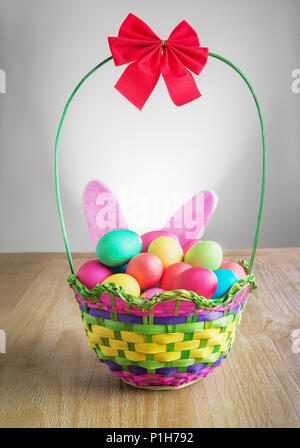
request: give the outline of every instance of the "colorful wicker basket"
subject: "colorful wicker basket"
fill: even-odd
[[[106,363],[112,372],[126,382],[138,387],[163,386],[169,388],[179,387],[206,376],[226,358],[231,346],[249,293],[256,287],[253,274],[235,284],[231,289],[225,301],[221,299],[213,303],[191,292],[180,290],[163,293],[155,296],[148,302],[128,295],[116,285],[99,285],[90,291],[78,281],[75,275],[71,275],[68,279],[78,302],[84,326],[89,340],[89,344],[95,351],[102,362]]]
[[[78,84],[71,95],[66,105],[60,121],[55,144],[55,161],[56,191],[58,210],[67,254],[72,274],[67,280],[74,291],[90,346],[97,354],[101,362],[105,363],[114,374],[128,384],[141,388],[152,389],[177,389],[193,383],[199,379],[206,376],[219,366],[230,350],[249,294],[256,288],[255,279],[251,272],[256,250],[261,222],[264,198],[266,167],[266,149],[263,119],[257,98],[251,85],[243,73],[233,64],[223,57],[209,52],[209,56],[224,62],[235,70],[245,81],[255,101],[261,125],[263,150],[263,163],[260,204],[251,258],[250,266],[243,260],[239,261],[246,271],[247,277],[236,282],[225,296],[220,299],[210,301],[190,291],[178,290],[160,293],[148,301],[126,294],[123,289],[115,284],[98,285],[90,291],[76,279],[75,272],[66,234],[60,197],[58,169],[58,143],[62,125],[68,108],[75,94],[87,78],[113,58],[108,58],[91,70]]]

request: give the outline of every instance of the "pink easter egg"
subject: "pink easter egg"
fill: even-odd
[[[183,271],[191,267],[192,266],[187,263],[183,262],[178,262],[173,264],[166,268],[163,274],[160,285],[164,290],[169,291],[170,291],[176,288],[174,288],[174,283],[178,275]]]
[[[225,263],[221,265],[220,269],[227,269],[231,271],[236,275],[238,279],[242,279],[246,277],[246,274],[242,266],[237,263],[233,262],[225,262]]]
[[[163,273],[163,265],[160,259],[156,255],[149,253],[140,253],[132,258],[128,263],[126,269],[126,273],[130,275],[135,278],[138,282],[141,289],[147,289],[157,284],[160,280]]]
[[[218,281],[217,277],[215,273],[209,269],[201,267],[192,267],[181,272],[176,279],[174,283],[174,289],[184,289],[195,292],[200,296],[204,296],[205,298],[210,299],[213,295],[217,289]]]
[[[179,242],[179,240],[177,236],[168,231],[164,230],[157,230],[153,231],[150,231],[146,233],[144,233],[141,237],[143,243],[141,252],[147,252],[149,246],[153,240],[159,237],[164,236],[168,236],[172,237],[177,241]]]
[[[156,294],[160,294],[160,293],[164,292],[164,290],[160,288],[152,288],[143,292],[143,295],[142,293],[141,297],[150,299],[151,298]]]
[[[81,266],[78,271],[76,275],[77,279],[85,286],[89,289],[93,288],[99,283],[101,284],[106,278],[113,274],[113,272],[111,269],[104,265],[97,259],[93,259],[88,261]]]
[[[193,246],[199,242],[201,241],[198,239],[189,239],[191,240],[186,240],[182,245],[183,254],[185,257],[186,252]]]

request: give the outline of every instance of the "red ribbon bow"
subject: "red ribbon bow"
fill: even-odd
[[[201,96],[190,70],[199,76],[207,61],[209,48],[201,47],[198,36],[192,27],[184,20],[174,29],[167,40],[162,40],[151,30],[149,26],[133,14],[129,14],[120,27],[118,37],[108,37],[111,52],[116,66],[130,63],[114,87],[139,109],[141,110],[156,85],[161,73],[164,79],[171,98],[175,105],[181,106]]]

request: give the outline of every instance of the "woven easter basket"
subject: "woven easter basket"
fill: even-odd
[[[178,290],[158,294],[148,301],[126,294],[122,288],[115,284],[98,285],[90,291],[78,281],[75,275],[71,275],[68,280],[78,302],[84,326],[90,345],[98,355],[100,361],[105,363],[115,375],[133,386],[145,388],[179,388],[208,375],[226,358],[232,344],[248,295],[256,287],[253,273],[234,284],[226,296],[213,302],[190,291]]]
[[[132,386],[147,389],[177,389],[192,384],[212,372],[228,356],[249,295],[256,287],[255,279],[252,270],[258,239],[263,209],[266,168],[266,150],[264,126],[261,110],[254,89],[244,74],[230,61],[214,53],[208,54],[232,67],[244,80],[251,93],[256,105],[261,126],[263,153],[263,164],[260,203],[250,265],[244,260],[238,261],[244,268],[247,276],[235,283],[224,297],[212,301],[186,290],[167,291],[156,295],[149,299],[138,298],[125,293],[124,289],[113,283],[97,286],[90,290],[80,283],[76,277],[64,222],[60,197],[58,163],[58,142],[65,115],[73,98],[83,83],[97,70],[113,58],[107,58],[85,75],[75,88],[66,105],[59,124],[55,146],[55,171],[56,193],[59,216],[67,254],[71,271],[68,281],[74,292],[90,347],[95,351],[100,361],[106,364],[113,374]]]

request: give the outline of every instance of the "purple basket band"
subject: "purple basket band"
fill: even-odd
[[[187,373],[198,373],[209,367],[208,366],[208,363],[199,363],[192,365],[188,366]],[[128,368],[129,371],[136,376],[142,376],[148,374],[147,369],[139,366],[133,365],[129,365]],[[163,367],[161,368],[157,368],[155,374],[166,375],[173,375],[178,372],[178,367]],[[102,361],[104,360],[98,359],[102,362],[106,363],[111,371],[114,372],[123,371],[122,366],[112,361],[108,360]],[[224,356],[220,356],[220,358],[212,364],[213,367],[217,367],[221,365],[222,360],[226,358],[227,354]],[[178,375],[184,375],[179,373]]]

